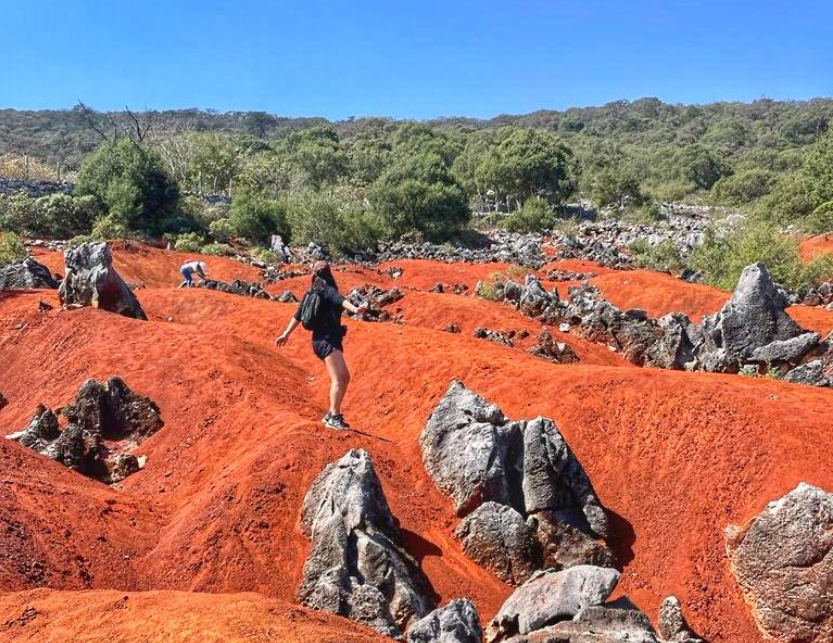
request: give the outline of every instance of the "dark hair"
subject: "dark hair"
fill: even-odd
[[[337,290],[338,290],[337,284],[335,280],[329,263],[324,261],[319,261],[313,266],[312,279],[313,285],[318,278],[322,280],[326,283]]]

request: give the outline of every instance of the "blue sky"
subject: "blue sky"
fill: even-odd
[[[71,107],[79,98],[97,109],[210,107],[220,110],[262,110],[287,116],[318,115],[334,119],[370,115],[418,118],[457,115],[484,117],[655,96],[670,102],[699,103],[720,100],[751,100],[762,97],[799,99],[833,95],[833,2],[817,0],[421,0],[412,2],[348,0],[235,0],[144,0],[140,2],[75,0],[0,0],[0,58],[3,72],[0,87],[0,106],[26,109]]]

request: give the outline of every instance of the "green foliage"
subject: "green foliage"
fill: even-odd
[[[89,236],[96,240],[111,240],[132,238],[136,238],[139,233],[130,228],[125,218],[116,214],[111,212],[98,220],[92,229]]]
[[[234,250],[230,245],[222,243],[211,243],[202,247],[201,252],[203,254],[215,256],[231,256],[235,254]]]
[[[199,252],[206,241],[201,234],[194,232],[188,232],[177,236],[173,246],[176,251],[187,252]]]
[[[713,185],[711,192],[712,200],[717,203],[729,205],[738,206],[750,203],[770,193],[774,178],[770,171],[762,169],[748,169],[720,179]]]
[[[373,185],[368,197],[374,211],[381,219],[389,237],[397,237],[415,229],[431,241],[442,241],[452,237],[468,223],[470,214],[465,191],[453,177],[440,157],[432,153],[422,153],[401,159],[388,168]]]
[[[508,231],[521,233],[538,232],[542,230],[551,228],[554,220],[554,213],[548,204],[541,199],[534,197],[526,200],[522,208],[514,213],[507,215],[503,221],[503,225]]]
[[[833,275],[833,258],[829,255],[824,255],[808,263],[802,262],[797,239],[781,233],[769,223],[753,221],[741,228],[727,234],[719,235],[710,231],[703,245],[696,249],[690,261],[690,267],[703,272],[709,282],[717,287],[728,290],[734,288],[743,269],[756,261],[764,263],[775,281],[796,292],[817,284]]]
[[[528,198],[535,196],[543,198],[554,205],[561,203],[573,190],[568,164],[570,151],[558,138],[549,132],[530,129],[506,128],[497,133],[498,143],[489,150],[475,170],[475,182],[487,190],[493,190],[499,198],[513,201],[518,206]]]
[[[634,259],[635,267],[665,272],[675,272],[681,270],[684,266],[684,262],[680,254],[678,246],[673,240],[669,239],[655,245],[651,245],[644,239],[638,239],[629,246],[629,250]]]
[[[279,259],[278,254],[270,249],[262,247],[255,247],[250,250],[251,256],[266,263],[277,263]]]
[[[74,190],[78,196],[92,195],[107,212],[108,222],[99,221],[95,229],[143,231],[153,235],[158,235],[171,230],[171,220],[176,216],[179,196],[178,188],[165,169],[161,158],[155,152],[145,149],[126,139],[104,143],[84,161]]]
[[[287,230],[284,207],[280,201],[268,198],[262,194],[247,189],[239,191],[235,195],[228,220],[234,235],[256,245],[268,244],[272,234],[281,234],[286,236]]]
[[[804,169],[804,173],[807,178],[811,201],[814,207],[833,200],[833,130],[823,136],[810,152],[807,157]]]
[[[287,218],[292,234],[293,240],[297,243],[306,243],[312,241],[325,244],[336,254],[348,254],[367,249],[384,237],[384,230],[377,216],[363,207],[363,198],[348,186],[342,186],[334,192],[321,193],[310,190],[289,197],[286,202]]]
[[[805,229],[809,232],[816,234],[833,231],[833,200],[819,205],[805,221]]]
[[[11,232],[5,232],[0,235],[0,267],[8,265],[24,259],[27,255],[26,249],[18,236]]]
[[[211,222],[208,227],[211,237],[216,241],[222,243],[227,243],[232,239],[235,234],[235,227],[230,218],[222,218]]]

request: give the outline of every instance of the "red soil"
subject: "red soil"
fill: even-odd
[[[258,282],[262,279],[258,269],[226,257],[218,257],[160,249],[137,242],[124,241],[111,244],[113,252],[115,268],[127,283],[147,287],[176,287],[182,280],[179,270],[184,263],[198,258],[206,263],[206,273],[210,278],[225,281],[239,279]],[[33,249],[32,255],[56,274],[63,274],[64,268],[63,253],[41,249]]]
[[[0,444],[0,521],[14,527],[0,531],[0,590],[20,592],[34,587],[116,589],[121,592],[13,594],[0,598],[0,620],[16,640],[48,640],[58,632],[91,632],[92,640],[175,641],[211,618],[214,640],[257,641],[261,631],[275,632],[277,640],[326,640],[335,629],[344,640],[374,640],[371,633],[330,616],[297,611],[273,600],[292,601],[309,545],[298,529],[301,500],[320,468],[355,446],[369,450],[407,543],[443,600],[468,595],[478,604],[483,620],[491,618],[511,589],[466,558],[453,536],[456,520],[450,501],[437,491],[425,472],[416,440],[429,413],[455,377],[496,403],[511,417],[552,416],[586,468],[614,523],[613,543],[625,567],[620,588],[653,618],[663,597],[678,594],[694,627],[715,643],[761,641],[725,558],[723,531],[730,523],[743,523],[802,480],[831,490],[833,477],[826,455],[831,442],[828,417],[833,392],[770,380],[633,368],[603,348],[566,337],[585,361],[562,367],[470,335],[475,324],[502,329],[536,328],[510,307],[467,297],[419,292],[437,280],[473,282],[495,266],[451,266],[402,262],[407,270],[398,283],[370,271],[340,273],[342,288],[371,279],[404,287],[404,324],[348,322],[347,358],[355,377],[344,410],[358,430],[345,434],[326,431],[318,422],[325,409],[327,378],[301,330],[282,351],[272,344],[295,307],[208,291],[149,287],[137,293],[151,320],[141,323],[92,309],[38,313],[37,301],[54,293],[22,293],[0,298],[0,389],[10,402],[0,413],[0,426],[6,433],[25,426],[38,401],[57,407],[68,402],[84,379],[117,374],[159,404],[166,426],[139,447],[149,458],[147,467],[114,490],[75,475],[16,444]],[[696,316],[717,308],[725,294],[665,279],[662,275],[632,271],[599,276],[623,297],[655,314],[677,308]],[[116,253],[117,266],[136,261],[133,275],[153,275],[151,255]],[[268,598],[163,593],[158,590],[262,594]],[[14,623],[30,604],[42,614],[16,632]],[[130,596],[127,613],[113,608],[124,591],[151,590]],[[451,320],[465,329],[458,336],[436,330]],[[275,285],[304,288],[304,278]]]
[[[289,641],[296,643],[378,643],[390,640],[345,620],[253,594],[207,594],[160,591],[141,593],[128,593],[116,591],[89,591],[82,594],[43,589],[0,596],[0,612],[7,620],[0,625],[0,633],[6,643],[65,643],[70,640],[88,643],[270,643]]]
[[[833,253],[833,233],[826,233],[801,240],[800,245],[801,254],[803,259],[809,260],[826,253]]]

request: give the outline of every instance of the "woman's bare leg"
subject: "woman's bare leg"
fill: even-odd
[[[331,380],[330,395],[330,405],[329,412],[333,415],[341,415],[341,405],[351,378],[348,368],[344,359],[343,352],[339,350],[335,350],[324,359]]]

